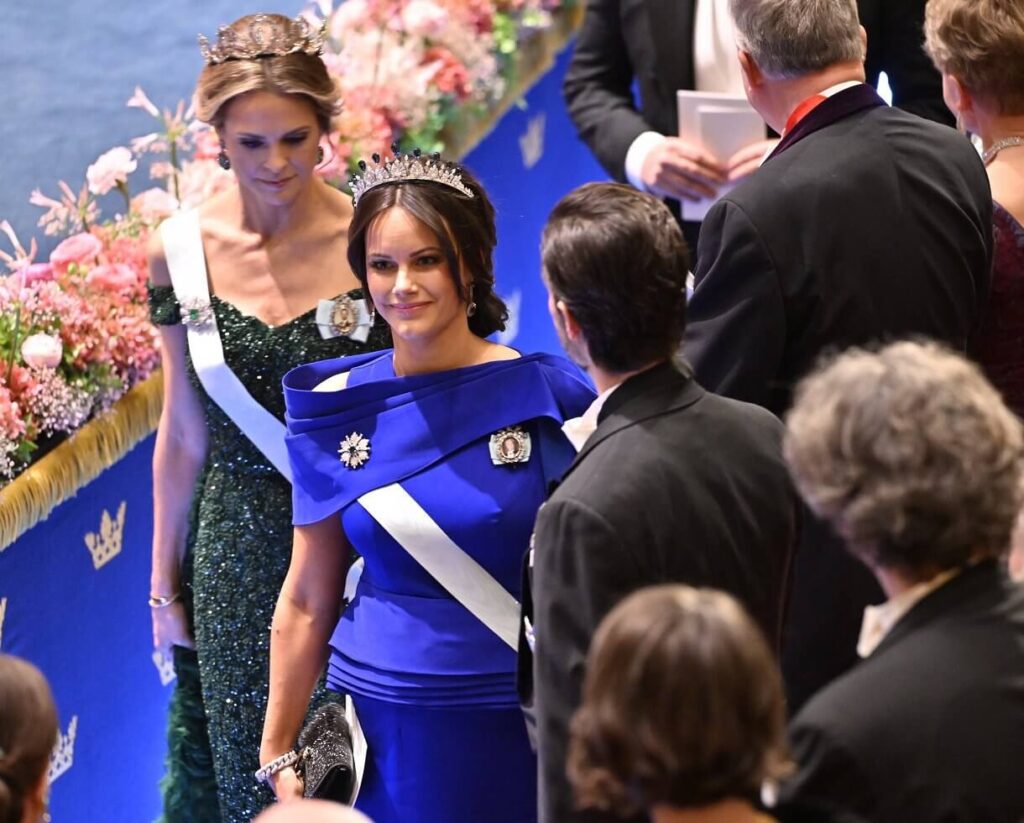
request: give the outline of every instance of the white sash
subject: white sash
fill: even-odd
[[[402,486],[396,483],[373,490],[361,496],[358,502],[432,577],[514,651],[518,648],[520,605],[486,570],[456,544]]]
[[[292,478],[285,441],[285,425],[255,400],[225,362],[223,347],[213,312],[209,311],[209,322],[200,325],[186,324],[189,351],[197,376],[207,393],[289,483]],[[207,272],[203,250],[198,211],[190,210],[165,221],[160,226],[166,259],[176,297],[180,304],[210,305],[210,297]]]

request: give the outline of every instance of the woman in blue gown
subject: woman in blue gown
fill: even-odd
[[[349,239],[349,262],[393,332],[394,351],[320,362],[293,370],[284,379],[294,491],[295,539],[292,560],[272,626],[270,695],[260,762],[266,764],[293,748],[311,690],[326,662],[329,687],[351,695],[369,750],[356,806],[380,823],[525,823],[536,820],[536,765],[514,689],[521,564],[549,481],[558,477],[574,455],[560,425],[585,411],[594,395],[567,360],[542,354],[524,356],[485,337],[502,328],[508,312],[493,290],[494,211],[486,195],[469,173],[443,161],[405,155],[372,169],[354,184],[356,206]],[[366,563],[350,606],[339,616],[346,562],[353,549]],[[301,782],[290,766],[271,776],[279,799],[301,793]]]

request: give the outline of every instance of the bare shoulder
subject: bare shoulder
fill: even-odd
[[[484,362],[493,362],[515,360],[521,357],[521,353],[507,346],[492,343],[488,343],[488,347],[486,350],[486,356]]]

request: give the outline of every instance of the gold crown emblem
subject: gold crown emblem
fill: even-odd
[[[73,766],[75,741],[77,734],[78,716],[74,715],[71,720],[66,734],[61,734],[58,729],[58,735],[55,747],[51,755],[48,772],[48,782],[51,784]]]
[[[0,598],[0,648],[2,648],[4,622],[6,614],[7,602],[7,598]]]
[[[157,669],[162,686],[168,686],[176,677],[174,666],[173,657],[164,655],[160,650],[155,650],[152,654],[152,659]]]
[[[107,510],[103,510],[99,533],[90,532],[85,535],[85,542],[92,556],[94,566],[97,570],[121,552],[126,510],[126,502],[122,501],[117,511],[116,519],[111,517]]]
[[[315,31],[305,18],[300,17],[278,24],[265,14],[259,14],[240,32],[226,25],[218,28],[217,43],[212,45],[204,35],[198,37],[199,47],[207,65],[213,65],[232,60],[249,60],[264,57],[282,56],[300,52],[310,55],[321,55],[326,41],[326,23]]]
[[[358,165],[363,174],[351,176],[350,183],[354,206],[358,205],[359,200],[367,191],[384,184],[411,181],[422,181],[440,184],[452,188],[473,199],[474,194],[465,184],[457,167],[441,159],[438,153],[425,157],[419,149],[407,154],[399,151],[396,143],[391,147],[395,155],[382,163],[379,154],[371,155],[375,166],[371,167],[361,159]]]

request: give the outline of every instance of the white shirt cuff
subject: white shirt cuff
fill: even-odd
[[[654,131],[648,131],[640,134],[633,142],[627,152],[624,165],[626,178],[631,185],[642,191],[647,191],[642,179],[643,166],[650,152],[667,138],[663,135]]]

